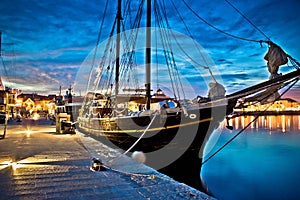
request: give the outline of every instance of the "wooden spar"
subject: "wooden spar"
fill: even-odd
[[[147,0],[147,11],[146,30],[146,64],[146,81],[145,85],[146,89],[146,99],[147,97],[146,108],[148,110],[150,110],[151,92],[151,0]]]
[[[242,90],[226,96],[227,99],[237,99],[253,94],[269,87],[272,86],[283,83],[294,78],[299,77],[300,79],[300,70],[295,70],[297,71],[294,71],[284,75],[278,77],[261,83],[248,88]]]

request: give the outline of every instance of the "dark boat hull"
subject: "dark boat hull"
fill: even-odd
[[[210,107],[205,107],[196,109],[188,110],[188,115],[178,112],[168,112],[145,116],[131,117],[116,117],[108,119],[104,118],[80,119],[78,128],[80,132],[92,137],[113,148],[119,148],[125,151],[131,148],[130,152],[137,151],[143,151],[146,156],[146,162],[145,164],[173,178],[178,181],[185,183],[199,190],[206,191],[202,186],[202,182],[200,176],[204,146],[206,141],[210,135],[219,125],[223,120],[226,113],[226,105],[221,104]],[[142,137],[136,145],[133,144],[142,136]]]

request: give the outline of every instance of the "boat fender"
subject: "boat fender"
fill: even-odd
[[[132,158],[138,162],[143,163],[147,162],[146,161],[146,155],[141,151],[134,151],[131,156]]]
[[[194,119],[198,116],[195,114],[191,114],[189,115],[190,119]]]

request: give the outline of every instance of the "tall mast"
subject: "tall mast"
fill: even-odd
[[[116,64],[115,81],[115,94],[116,98],[119,92],[119,77],[120,59],[120,41],[121,23],[122,18],[121,13],[121,8],[122,0],[118,0],[118,4],[117,19],[117,30],[116,47]]]
[[[2,55],[2,31],[0,31],[0,58]]]
[[[150,110],[151,92],[151,53],[151,0],[147,0],[147,10],[146,29],[146,68],[146,85],[145,83],[146,91],[146,96],[147,100],[146,107],[147,110]]]

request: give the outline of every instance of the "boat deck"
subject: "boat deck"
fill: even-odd
[[[55,133],[55,127],[50,120],[41,120],[37,121],[27,120],[20,122],[10,122],[7,133],[4,139],[0,140],[0,193],[1,199],[88,199],[92,198],[97,199],[213,199],[213,198],[186,185],[178,182],[142,164],[136,162],[129,157],[123,155],[117,151],[102,145],[89,137],[85,137],[79,133],[75,135],[64,135]],[[90,170],[91,159],[95,157],[100,158],[105,164],[109,164],[111,168],[104,171],[94,172]]]

